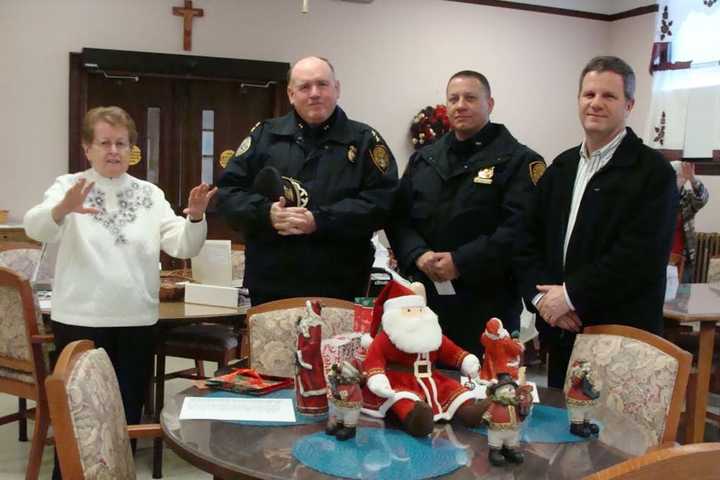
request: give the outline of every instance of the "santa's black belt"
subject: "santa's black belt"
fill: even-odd
[[[389,362],[386,365],[386,369],[392,371],[408,373],[415,375],[417,377],[430,377],[432,374],[432,368],[430,363],[421,362],[417,362],[410,366],[402,364]]]

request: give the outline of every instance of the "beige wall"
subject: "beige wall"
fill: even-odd
[[[362,5],[331,0],[310,0],[310,14],[299,13],[300,0],[194,0],[195,7],[205,8],[205,17],[195,20],[192,54],[264,60],[291,61],[308,54],[323,54],[334,62],[342,87],[341,104],[351,116],[371,124],[383,134],[403,168],[411,151],[407,132],[412,116],[424,105],[442,102],[445,83],[449,75],[464,68],[479,69],[490,78],[496,103],[493,120],[507,124],[516,136],[549,159],[581,139],[575,105],[578,73],[585,61],[597,54],[615,53],[628,59],[639,74],[638,105],[630,124],[641,133],[647,111],[650,78],[644,78],[652,32],[652,14],[612,23],[435,0],[384,0]],[[68,87],[68,53],[87,47],[181,54],[181,20],[170,13],[172,6],[182,3],[175,0],[0,0],[0,58],[4,64],[0,82],[0,139],[4,148],[0,158],[0,208],[9,208],[15,221],[39,199],[54,177],[67,171]],[[238,143],[247,132],[237,132]]]

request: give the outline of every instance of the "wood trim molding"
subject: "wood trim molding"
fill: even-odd
[[[512,9],[573,17],[604,21],[610,22],[656,12],[660,9],[657,3],[613,14],[605,14],[562,8],[537,5],[531,5],[517,2],[502,0],[445,0],[455,2]]]
[[[695,164],[695,172],[697,175],[714,176],[720,176],[720,150],[713,150],[712,157],[689,158],[683,156],[683,151],[676,149],[657,149],[668,161],[689,161]]]

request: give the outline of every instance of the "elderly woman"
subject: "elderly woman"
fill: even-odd
[[[120,107],[101,107],[90,110],[85,117],[82,132],[82,146],[92,168],[82,172],[60,176],[45,193],[43,202],[29,210],[23,220],[28,236],[43,242],[59,242],[51,317],[57,353],[71,341],[88,338],[107,351],[116,370],[128,424],[137,424],[140,420],[146,386],[152,371],[155,325],[158,321],[159,261],[160,249],[174,257],[187,258],[197,255],[206,240],[207,228],[204,212],[216,190],[203,183],[190,191],[185,218],[176,216],[159,187],[128,175],[130,152],[137,139],[136,127],[130,116]]]
[[[672,161],[671,164],[677,173],[677,186],[680,193],[679,212],[672,244],[671,253],[685,258],[681,283],[692,283],[694,276],[697,238],[695,228],[695,216],[702,207],[706,205],[709,199],[709,193],[702,182],[695,175],[695,164],[690,162]]]

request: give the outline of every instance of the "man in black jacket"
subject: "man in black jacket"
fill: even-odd
[[[541,336],[550,347],[548,382],[551,387],[562,387],[576,332],[588,325],[609,324],[625,324],[656,333],[661,332],[666,271],[678,201],[678,195],[673,169],[660,153],[644,145],[631,129],[626,127],[626,120],[634,105],[635,76],[630,66],[617,57],[596,57],[590,61],[581,74],[578,100],[580,121],[585,133],[584,143],[558,155],[539,183],[527,213],[525,231],[519,235],[515,260],[524,299],[539,312]]]
[[[285,116],[264,121],[256,126],[242,143],[219,183],[218,208],[232,227],[243,232],[246,244],[245,282],[254,305],[272,300],[298,296],[325,296],[352,300],[365,292],[374,255],[371,239],[373,232],[383,227],[390,212],[397,185],[397,168],[392,154],[379,134],[369,126],[349,119],[337,104],[341,88],[331,64],[324,58],[308,57],[297,62],[290,71],[288,95],[294,110]],[[272,167],[282,176],[285,189],[293,193],[268,197],[264,188],[258,188],[256,177],[266,167]],[[296,205],[288,205],[286,197],[295,199]]]
[[[479,354],[481,350],[480,338],[487,320],[499,316],[509,331],[520,329],[521,296],[511,273],[512,244],[527,197],[544,171],[545,164],[539,155],[516,140],[504,125],[489,122],[489,117],[494,105],[489,83],[484,75],[474,71],[462,71],[451,77],[446,88],[448,115],[452,130],[433,144],[423,148],[413,155],[401,181],[397,205],[389,231],[389,238],[403,275],[426,285],[428,305],[437,313],[444,333],[465,350]]]

